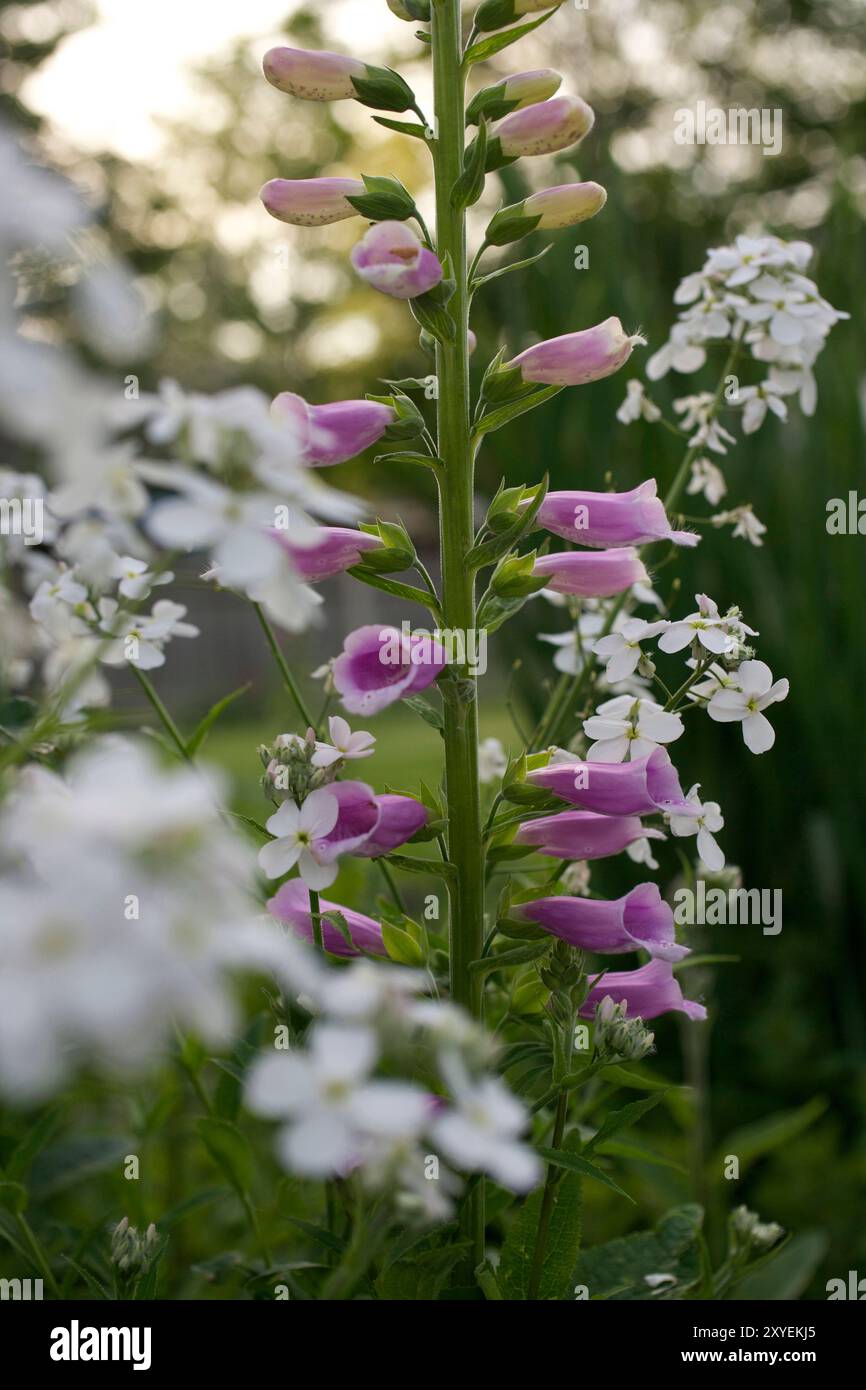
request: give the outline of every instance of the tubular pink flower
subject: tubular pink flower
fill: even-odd
[[[433,252],[424,247],[420,239],[404,221],[385,221],[372,225],[363,238],[353,249],[351,259],[356,271],[376,290],[398,299],[411,299],[427,292],[441,281],[443,274],[442,266]]]
[[[551,153],[576,144],[590,131],[594,122],[594,114],[591,107],[579,97],[566,95],[523,107],[507,115],[494,128],[490,141],[498,146],[505,158],[513,158]]]
[[[679,983],[673,974],[671,962],[657,959],[632,971],[610,972],[594,977],[599,982],[593,985],[579,1012],[581,1017],[591,1019],[598,1004],[607,996],[615,1003],[626,1002],[629,1015],[649,1020],[667,1012],[682,1012],[694,1020],[705,1020],[708,1012],[702,1004],[684,998]]]
[[[645,948],[652,956],[668,961],[679,960],[689,954],[689,948],[676,943],[673,912],[654,883],[640,884],[619,900],[603,901],[580,897],[560,896],[543,898],[511,906],[510,915],[536,924],[575,947],[602,954],[619,954]]]
[[[537,522],[543,528],[574,543],[590,547],[613,547],[642,545],[658,540],[668,540],[680,545],[693,546],[698,544],[700,537],[692,532],[672,530],[663,504],[657,495],[657,481],[649,479],[625,493],[571,491],[549,492],[537,513]]]
[[[502,94],[503,100],[520,103],[515,109],[522,109],[528,105],[542,102],[556,93],[562,82],[562,75],[551,69],[540,69],[512,74],[504,80]]]
[[[374,831],[354,852],[355,857],[374,858],[387,853],[411,839],[429,820],[429,813],[426,807],[414,798],[393,794],[384,794],[376,797],[380,815]]]
[[[537,230],[555,230],[574,225],[596,215],[605,205],[607,198],[606,190],[594,181],[555,186],[528,196],[519,208],[525,217],[538,218]]]
[[[291,539],[286,532],[273,529],[270,533],[290,556],[297,572],[306,583],[316,583],[342,572],[358,564],[364,552],[382,547],[381,538],[351,528],[335,527],[320,527],[309,544]]]
[[[366,190],[362,181],[350,178],[323,177],[300,180],[273,179],[265,183],[260,191],[259,197],[267,211],[275,218],[286,223],[303,226],[319,226],[334,223],[361,214],[346,200],[350,196],[363,196]]]
[[[676,770],[666,749],[659,747],[648,755],[630,762],[612,763],[593,761],[553,764],[527,772],[527,781],[550,791],[564,800],[583,809],[610,816],[648,815],[656,812],[686,814],[697,809],[684,796]]]
[[[304,463],[311,467],[330,467],[354,457],[379,440],[396,418],[393,408],[378,402],[365,400],[347,400],[314,407],[297,394],[283,391],[274,399],[271,409],[275,417],[288,421],[298,442]]]
[[[387,957],[380,924],[367,916],[336,903],[320,899],[320,913],[339,912],[345,919],[353,945],[349,944],[336,926],[323,919],[321,923],[323,945],[330,954],[341,956],[355,956],[365,952]],[[282,886],[267,903],[268,911],[273,918],[289,926],[298,937],[313,942],[314,936],[309,891],[301,879],[293,879]]]
[[[370,715],[409,695],[420,693],[434,681],[447,664],[447,652],[435,639],[423,634],[406,635],[392,626],[374,624],[361,627],[348,635],[333,667],[333,680],[345,707],[350,713]]]
[[[635,549],[622,547],[607,550],[562,552],[538,557],[533,568],[533,575],[546,578],[548,587],[556,592],[584,597],[607,597],[626,591],[635,583],[647,583],[648,574]]]
[[[380,816],[380,809],[372,789],[361,781],[338,781],[328,785],[326,789],[338,802],[338,815],[334,827],[327,835],[315,841],[313,848],[316,856],[322,863],[332,863],[343,854],[354,853],[377,828]]]
[[[266,53],[263,60],[264,75],[270,83],[281,91],[306,100],[324,101],[356,97],[357,93],[352,81],[352,77],[365,78],[367,65],[356,58],[328,51],[310,51],[276,46]]]
[[[641,838],[666,839],[664,832],[644,827],[637,816],[606,816],[587,811],[561,812],[525,822],[519,826],[515,838],[515,844],[535,847],[538,853],[568,860],[580,860],[602,858],[619,854],[630,844]]]
[[[627,335],[617,317],[611,317],[594,327],[547,340],[532,346],[506,364],[510,367],[520,367],[524,382],[564,386],[585,384],[602,379],[618,371],[629,358],[635,345],[645,345],[646,340],[639,334]]]

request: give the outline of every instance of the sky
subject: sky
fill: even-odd
[[[131,0],[95,0],[97,23],[68,38],[29,81],[23,94],[28,104],[57,123],[74,146],[95,151],[108,150],[131,159],[150,159],[159,153],[164,139],[153,117],[186,115],[195,99],[190,73],[194,65],[227,49],[238,37],[249,36],[264,48],[287,38],[283,25],[287,15],[298,6],[297,0],[149,0],[142,6]],[[326,0],[334,32],[341,35],[341,49],[373,57],[378,35],[371,31],[369,0]],[[382,2],[383,30],[393,42],[402,27]]]

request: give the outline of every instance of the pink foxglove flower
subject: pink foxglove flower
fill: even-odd
[[[631,1016],[651,1019],[668,1012],[682,1012],[694,1020],[705,1020],[708,1012],[702,1004],[684,998],[679,983],[673,974],[671,962],[657,959],[632,971],[610,972],[594,977],[599,982],[594,984],[579,1011],[581,1017],[591,1019],[598,1004],[605,998],[611,998],[616,1003],[625,1002]]]
[[[352,944],[348,943],[339,928],[323,918],[321,924],[323,945],[330,954],[341,956],[359,955],[362,951],[380,956],[387,956],[380,924],[367,916],[338,904],[320,899],[320,913],[340,912],[346,923]],[[268,901],[268,910],[273,918],[290,926],[297,936],[312,942],[314,938],[309,889],[300,879],[293,879],[281,887],[273,898]]]
[[[332,790],[321,788],[310,793],[300,807],[294,801],[286,800],[266,822],[266,827],[275,838],[259,850],[258,863],[269,878],[279,878],[297,865],[302,878],[309,888],[315,891],[330,885],[337,876],[337,865],[322,856],[318,847],[333,830],[340,814],[340,805]]]
[[[338,814],[333,826],[314,845],[315,852],[320,861],[326,864],[333,864],[343,854],[355,853],[376,829],[380,816],[380,810],[375,796],[371,788],[362,781],[335,781],[325,789],[337,802]]]
[[[534,564],[533,575],[546,577],[548,588],[558,593],[577,595],[583,597],[607,597],[627,591],[636,583],[648,582],[648,574],[635,548],[620,547],[608,550],[560,552],[539,557]]]
[[[306,583],[317,583],[344,571],[358,564],[364,552],[381,547],[381,538],[351,528],[335,527],[322,527],[302,539],[291,539],[286,532],[275,530],[271,533],[281,546],[290,556],[297,572]]]
[[[280,46],[267,51],[263,60],[264,75],[271,84],[286,93],[306,100],[325,101],[357,97],[357,91],[352,81],[353,77],[364,79],[367,73],[367,65],[359,59],[325,50],[309,51]]]
[[[577,143],[590,131],[594,122],[594,114],[591,107],[579,97],[564,95],[521,108],[504,117],[495,127],[491,135],[490,146],[508,159],[552,153]]]
[[[643,883],[618,900],[602,901],[584,897],[554,896],[513,905],[509,914],[519,919],[535,923],[573,946],[601,954],[619,954],[645,948],[652,956],[671,961],[679,960],[689,954],[689,948],[676,943],[673,912],[654,883]]]
[[[626,335],[618,318],[610,317],[599,325],[538,343],[529,348],[506,364],[510,367],[520,367],[524,381],[552,385],[566,386],[586,384],[612,375],[626,363],[636,345],[645,345],[645,340],[640,334]]]
[[[393,408],[380,402],[364,400],[346,400],[319,406],[312,406],[296,393],[283,392],[274,399],[271,409],[274,416],[287,422],[296,438],[303,462],[310,467],[329,467],[351,459],[378,441],[397,416]]]
[[[415,798],[396,794],[382,794],[375,798],[380,813],[375,828],[359,847],[353,851],[355,857],[374,858],[387,853],[408,841],[427,823],[429,816],[427,808]]]
[[[666,839],[664,832],[644,827],[638,816],[606,816],[587,811],[575,811],[561,813],[525,822],[519,826],[515,838],[515,844],[535,847],[538,853],[568,860],[584,860],[608,857],[621,853],[630,843],[643,838]]]
[[[360,214],[347,200],[348,196],[359,197],[365,194],[365,186],[362,181],[350,178],[321,177],[301,180],[273,179],[264,184],[259,195],[266,210],[277,220],[298,226],[319,226],[331,224]]]
[[[420,693],[434,681],[447,664],[447,652],[436,640],[425,634],[406,635],[394,627],[372,624],[357,629],[345,639],[343,650],[333,665],[333,681],[349,713],[370,715],[407,696]]]
[[[376,290],[399,299],[411,299],[426,293],[441,281],[443,274],[442,266],[434,253],[425,247],[419,238],[406,223],[398,221],[385,221],[373,225],[352,251],[352,263],[359,275]]]
[[[660,540],[668,540],[680,545],[693,546],[698,544],[700,537],[692,532],[672,530],[663,504],[657,495],[656,479],[648,479],[633,490],[623,493],[570,491],[552,492],[547,494],[537,514],[537,523],[546,530],[582,546],[595,547],[637,546]]]
[[[660,746],[647,756],[628,762],[577,761],[553,764],[527,772],[527,781],[550,791],[564,800],[583,809],[606,815],[647,815],[658,811],[688,815],[699,809],[690,799],[684,797],[677,773],[666,750]]]
[[[736,674],[741,689],[720,689],[709,701],[707,712],[716,722],[741,722],[744,742],[751,752],[758,754],[768,751],[775,743],[775,732],[763,711],[773,703],[783,701],[789,693],[789,681],[784,678],[774,682],[770,668],[763,661],[747,660],[738,667]]]

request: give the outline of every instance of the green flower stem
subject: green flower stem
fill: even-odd
[[[320,908],[319,893],[309,888],[309,902],[312,925],[314,945],[319,952],[323,952],[323,933]]]
[[[553,1210],[558,1171],[553,1163],[548,1165],[539,1218],[539,1222],[530,1275],[527,1288],[527,1300],[534,1300],[538,1297]],[[561,1149],[567,1115],[568,1103],[568,1094],[564,1091],[559,1094],[551,1148]]]
[[[156,713],[166,732],[184,760],[191,764],[193,760],[187,748],[186,743],[171,715],[159,696],[149,677],[136,665],[128,663],[146,697]]]
[[[690,447],[686,452],[678,470],[664,499],[665,510],[670,510],[676,503],[688,477],[692,464],[704,447],[703,443]],[[720,377],[709,412],[709,418],[714,419],[722,404],[726,380],[732,372],[737,360],[741,345],[739,341],[734,341]]]
[[[62,1296],[58,1285],[50,1266],[47,1255],[23,1213],[18,1211],[15,1216],[15,1223],[33,1254],[36,1265],[55,1298],[59,1300]]]
[[[308,711],[271,626],[260,604],[254,602],[253,606],[274,659],[282,677],[283,683],[304,723],[305,729],[310,728],[316,729],[316,725]]]
[[[439,387],[437,406],[438,453],[445,467],[437,474],[439,480],[443,618],[445,628],[466,633],[475,626],[475,584],[465,561],[474,540],[474,460],[471,449],[468,356],[468,298],[465,211],[451,206],[451,191],[462,173],[465,141],[464,71],[461,65],[461,0],[433,0],[431,30],[437,139],[432,146],[435,172],[438,255],[449,257],[457,287],[447,306],[455,325],[454,341],[437,344],[436,363]],[[456,871],[450,886],[450,995],[479,1019],[482,1013],[482,978],[468,966],[482,955],[484,890],[478,757],[478,722],[476,680],[468,675],[464,681],[443,683],[445,759],[449,859]],[[484,1250],[484,1186],[479,1182],[464,1205],[465,1230],[473,1242],[474,1265],[482,1262]]]

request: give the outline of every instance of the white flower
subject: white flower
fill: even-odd
[[[300,807],[294,801],[286,800],[266,822],[266,827],[275,838],[259,850],[258,861],[267,876],[272,879],[281,877],[297,864],[302,879],[313,892],[331,885],[337,876],[339,866],[334,862],[323,862],[317,851],[316,844],[333,830],[339,815],[339,803],[333,794],[323,788],[311,792]]]
[[[498,1078],[487,1077],[471,1082],[461,1067],[453,1064],[442,1068],[450,1079],[456,1107],[439,1115],[430,1126],[431,1137],[455,1166],[464,1170],[486,1172],[502,1185],[514,1191],[527,1191],[537,1183],[541,1175],[542,1165],[532,1150],[518,1139],[527,1126],[527,1111]]]
[[[659,870],[659,864],[653,855],[652,844],[649,838],[643,837],[629,844],[626,848],[626,853],[633,862],[645,865],[653,871]]]
[[[348,761],[369,757],[374,753],[375,736],[366,731],[352,732],[347,721],[340,716],[329,716],[329,732],[332,744],[318,743],[310,761],[314,767],[328,768],[342,759]]]
[[[497,780],[505,774],[508,766],[508,759],[502,744],[496,737],[489,737],[480,742],[478,752],[478,766],[480,783],[485,784]]]
[[[652,423],[661,417],[661,410],[647,397],[642,383],[636,379],[630,379],[627,383],[627,396],[616,413],[616,417],[622,424],[628,424],[637,420],[642,417]]]
[[[639,618],[630,618],[623,623],[620,630],[598,640],[591,650],[606,662],[606,680],[612,683],[620,681],[634,673],[643,655],[640,642],[653,637],[666,630],[669,625],[668,621],[662,620],[651,623]]]
[[[681,715],[666,711],[651,699],[620,695],[599,705],[594,715],[584,721],[583,728],[587,738],[594,740],[587,752],[587,760],[619,763],[629,759],[638,759],[651,753],[657,746],[675,741],[684,731]]]
[[[782,397],[783,393],[778,383],[769,380],[758,386],[739,387],[737,398],[737,403],[743,406],[743,433],[748,434],[756,432],[765,420],[768,409],[783,421],[787,420],[787,407]]]
[[[405,1142],[422,1132],[429,1110],[428,1096],[419,1088],[404,1082],[368,1079],[378,1059],[378,1040],[371,1029],[327,1023],[315,1027],[310,1047],[304,1053],[272,1054],[258,1059],[249,1072],[245,1098],[250,1109],[263,1116],[288,1120],[278,1138],[279,1155],[287,1168],[304,1176],[323,1177],[333,1174],[345,1175],[364,1160],[369,1141]]]
[[[716,663],[711,663],[707,669],[703,679],[691,687],[687,693],[689,698],[708,700],[718,691],[724,689],[740,689],[740,684],[736,671],[730,673]],[[690,658],[686,663],[692,670],[696,669],[697,663],[694,658]]]
[[[755,516],[751,504],[743,504],[738,507],[715,515],[710,518],[711,523],[717,528],[729,524],[734,524],[733,537],[745,539],[754,546],[759,547],[763,545],[762,536],[766,533],[767,527]]]
[[[30,612],[34,620],[43,624],[50,621],[58,605],[68,605],[71,609],[86,602],[88,597],[87,590],[80,582],[75,571],[60,567],[53,579],[43,581],[37,589],[30,603]]]
[[[574,861],[566,867],[561,876],[562,885],[568,893],[578,896],[589,896],[591,877],[590,865],[585,861]]]
[[[684,619],[672,622],[659,640],[659,649],[667,653],[680,651],[696,639],[707,651],[719,655],[731,649],[732,642],[725,626],[725,618],[721,617],[716,603],[705,595],[697,594],[695,598],[699,609]]]
[[[715,415],[716,406],[714,397],[709,393],[700,394],[676,399],[673,404],[676,412],[683,415],[681,422],[681,428],[686,431],[695,430],[688,440],[690,447],[705,447],[715,452],[723,454],[727,453],[726,444],[736,443],[735,437],[722,427]]]
[[[736,673],[741,688],[737,690],[720,690],[710,698],[707,710],[711,718],[719,722],[742,722],[744,743],[752,752],[758,754],[769,750],[775,742],[775,731],[762,711],[772,704],[784,700],[790,691],[788,679],[781,679],[773,683],[772,672],[764,662],[749,659],[741,664]]]
[[[164,645],[174,637],[193,638],[199,635],[199,629],[183,620],[187,610],[184,606],[165,599],[154,604],[150,615],[126,613],[119,609],[115,600],[104,598],[99,600],[100,630],[116,639],[110,643],[100,658],[104,664],[118,666],[126,662],[143,670],[155,669],[165,664]]]
[[[140,600],[148,597],[153,586],[169,584],[174,578],[174,573],[167,571],[155,575],[149,569],[146,561],[128,555],[115,557],[110,572],[112,577],[119,580],[118,589],[119,593],[130,600]]]
[[[727,490],[723,473],[709,458],[701,457],[693,461],[691,467],[691,477],[687,487],[688,495],[703,494],[711,505],[717,505],[725,494]]]
[[[138,462],[134,445],[125,442],[108,448],[90,450],[79,455],[70,451],[64,465],[69,480],[60,484],[50,495],[51,508],[59,517],[68,518],[94,509],[105,515],[132,518],[140,516],[148,506],[148,494],[138,476]]]
[[[715,802],[699,802],[697,795],[701,784],[696,784],[687,793],[686,800],[695,805],[695,810],[689,814],[682,813],[672,814],[669,818],[670,828],[674,836],[679,838],[697,835],[697,849],[701,860],[710,871],[718,872],[725,866],[725,855],[714,838],[714,833],[722,829],[724,825],[724,820],[720,812],[719,804]]]

